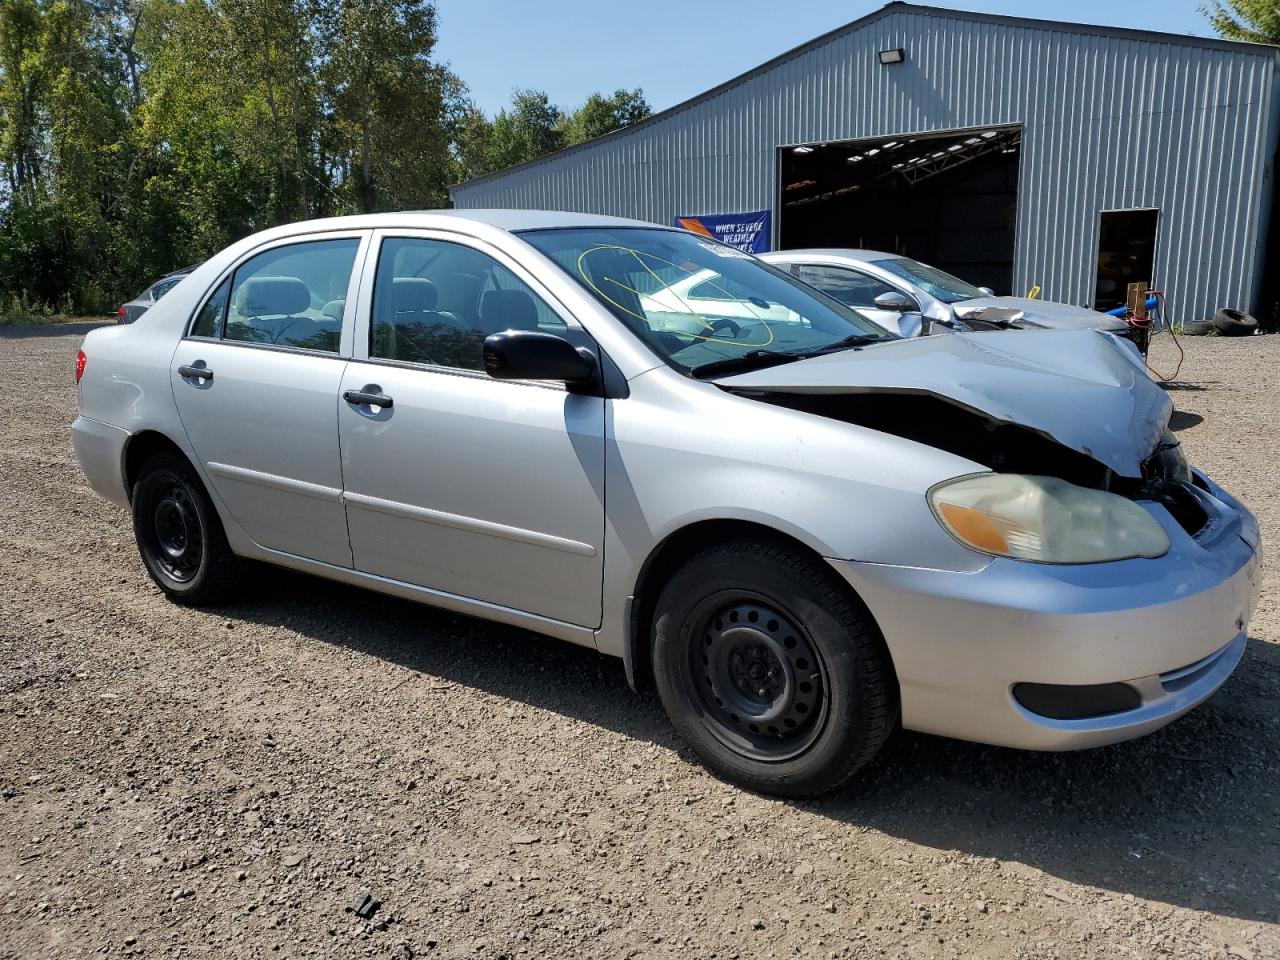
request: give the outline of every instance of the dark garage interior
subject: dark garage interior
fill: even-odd
[[[1012,290],[1020,135],[1020,127],[1001,127],[925,135],[783,147],[780,152],[779,248],[838,247],[878,250],[906,255],[942,269],[976,285],[992,287],[998,294],[1024,293]]]
[[[1094,308],[1101,311],[1126,304],[1128,284],[1139,282],[1153,284],[1154,267],[1159,211],[1152,208],[1126,210],[1102,211],[1099,223],[1099,243]]]

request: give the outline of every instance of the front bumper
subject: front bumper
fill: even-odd
[[[1045,565],[997,558],[974,573],[845,561],[829,561],[864,600],[882,630],[900,682],[903,726],[912,730],[1019,748],[1063,751],[1126,740],[1158,729],[1206,699],[1226,680],[1243,655],[1247,625],[1256,603],[1261,563],[1257,523],[1247,509],[1206,479],[1203,503],[1210,520],[1193,537],[1160,506],[1144,504],[1168,532],[1172,547],[1165,557],[1073,566]],[[1014,684],[1086,685],[1125,682],[1137,690],[1142,702],[1132,709],[1084,719],[1055,719],[1029,711],[1013,697]]]

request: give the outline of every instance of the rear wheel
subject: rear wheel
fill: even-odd
[[[132,493],[133,524],[139,551],[152,579],[172,600],[189,605],[209,604],[225,598],[232,591],[240,571],[241,561],[231,552],[215,509],[198,477],[187,462],[175,454],[161,453],[147,459],[139,471]]]
[[[675,573],[658,598],[655,615],[654,673],[662,701],[677,731],[712,770],[745,787],[784,796],[811,796],[841,785],[876,754],[897,722],[896,681],[885,645],[869,613],[826,566],[784,545],[743,541],[714,546],[693,557]]]

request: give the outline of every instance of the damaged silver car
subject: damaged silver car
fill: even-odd
[[[693,233],[611,218],[527,210],[387,214],[295,224],[249,237],[210,259],[134,324],[91,332],[78,359],[77,455],[92,487],[131,511],[139,551],[155,584],[179,604],[237,599],[244,560],[263,561],[562,638],[620,658],[633,686],[654,685],[676,729],[711,770],[751,788],[794,797],[838,786],[878,753],[895,727],[1027,749],[1061,750],[1111,743],[1158,729],[1213,694],[1241,660],[1258,586],[1258,527],[1247,509],[1187,462],[1168,428],[1172,405],[1129,349],[1107,333],[1019,331],[904,340],[779,269]]]
[[[891,331],[906,336],[926,334],[1011,329],[1102,330],[1138,344],[1146,344],[1141,332],[1119,317],[1070,304],[1026,297],[998,296],[989,288],[976,286],[935,267],[898,254],[856,249],[798,249],[764,253],[760,257],[857,310]]]

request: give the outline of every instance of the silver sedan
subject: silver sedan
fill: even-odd
[[[853,249],[800,249],[763,253],[762,258],[858,310],[893,332],[914,336],[922,332],[950,332],[1010,328],[1014,329],[1101,330],[1132,339],[1134,331],[1124,319],[1072,304],[1022,297],[998,296],[989,288],[975,286],[935,267],[904,256],[877,251]],[[901,328],[904,321],[913,324],[910,330]]]
[[[1167,427],[1172,406],[1132,352],[1107,333],[1026,331],[902,339],[778,269],[701,236],[636,221],[527,210],[383,214],[296,224],[253,235],[213,257],[133,324],[92,331],[80,351],[74,445],[91,487],[131,511],[137,543],[153,582],[177,603],[206,604],[237,597],[245,560],[263,561],[547,634],[620,658],[633,685],[654,685],[675,727],[712,770],[751,789],[808,796],[837,786],[873,757],[897,727],[1022,748],[1060,750],[1110,743],[1156,730],[1210,696],[1240,662],[1258,586],[1258,529],[1249,511],[1186,461]],[[696,302],[683,293],[691,276],[702,286]]]

